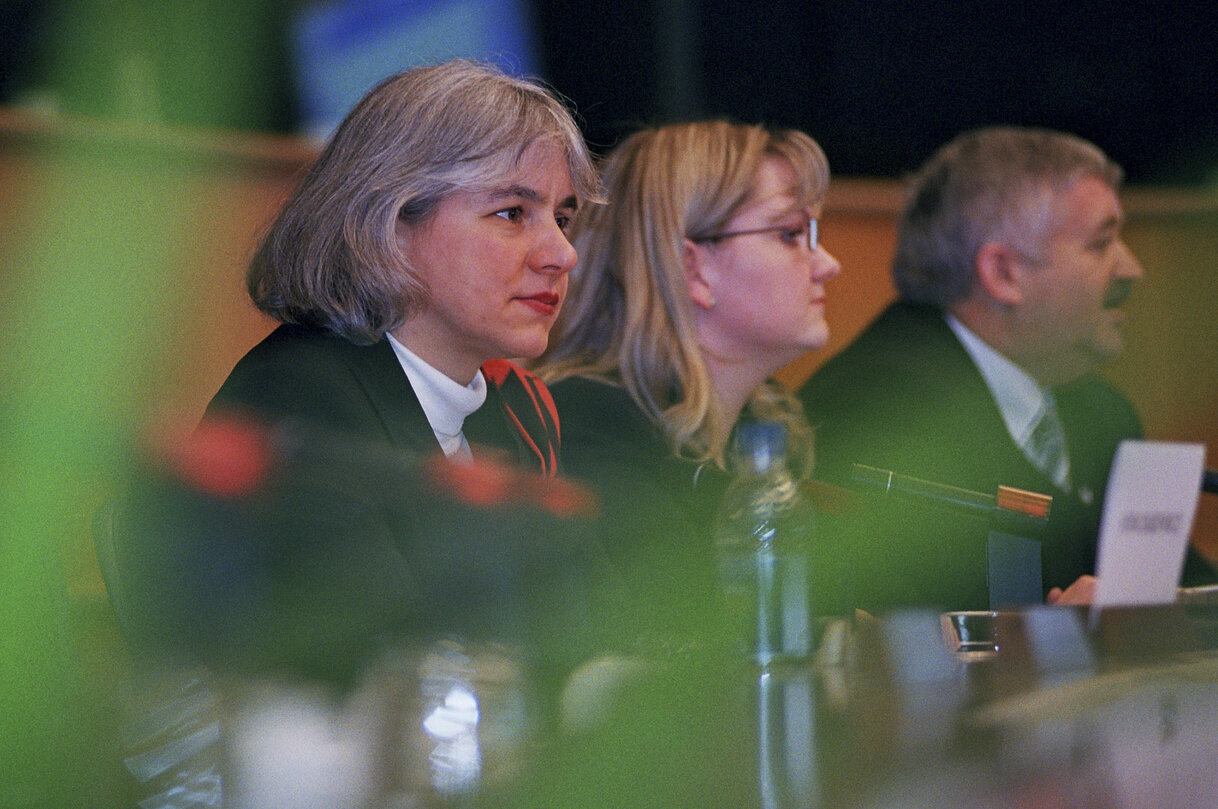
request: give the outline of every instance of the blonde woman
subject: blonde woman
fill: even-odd
[[[569,297],[537,369],[550,386],[563,420],[564,470],[597,486],[605,502],[605,542],[620,568],[658,600],[708,585],[712,517],[723,489],[725,449],[735,423],[746,414],[788,422],[796,455],[808,458],[810,441],[798,402],[768,377],[801,354],[826,344],[825,285],[841,267],[818,241],[817,222],[829,180],[828,164],[820,147],[803,132],[707,120],[639,131],[611,152],[602,169],[609,205],[584,212],[572,228],[572,241],[580,255]]]

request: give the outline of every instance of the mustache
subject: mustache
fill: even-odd
[[[1129,297],[1132,294],[1134,283],[1131,279],[1115,279],[1109,285],[1105,293],[1103,300],[1103,304],[1104,308],[1109,309],[1116,308],[1122,305]]]

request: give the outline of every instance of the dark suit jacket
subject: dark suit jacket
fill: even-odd
[[[1049,494],[1054,498],[1050,520],[1042,538],[1042,580],[1044,588],[1067,586],[1079,576],[1094,572],[1095,548],[1104,490],[1115,450],[1121,439],[1141,437],[1140,423],[1130,403],[1110,385],[1092,376],[1054,391],[1066,433],[1071,465],[1072,490],[1062,491],[1026,458],[1010,436],[981,374],[937,309],[900,302],[891,305],[849,346],[820,369],[799,392],[817,434],[817,476],[831,483],[848,484],[853,462],[990,494],[1002,484]],[[984,547],[987,525],[932,508],[869,503],[869,517],[856,525],[857,535],[853,537],[855,594],[860,606],[876,609],[896,605],[926,605],[954,609],[988,609]]]
[[[642,627],[630,631],[642,635],[697,635],[714,627],[718,596],[713,550],[712,526],[728,477],[714,464],[701,465],[678,458],[659,429],[641,411],[624,388],[588,378],[570,377],[554,383],[550,388],[563,421],[563,473],[592,485],[603,501],[597,533],[616,569],[621,572],[630,588],[633,612],[623,622]]]
[[[207,409],[207,418],[232,410],[246,411],[272,424],[288,420],[331,431],[347,437],[419,455],[435,454],[440,448],[420,404],[387,339],[363,347],[319,329],[282,325],[240,360]],[[558,422],[543,385],[535,377],[510,363],[496,360],[483,369],[488,383],[488,401],[465,421],[464,432],[471,445],[491,447],[507,452],[520,465],[551,475],[555,472],[558,447]]]
[[[586,525],[554,515],[536,504],[497,506],[454,494],[420,472],[419,459],[439,454],[439,445],[388,341],[364,347],[313,329],[283,325],[241,359],[205,413],[205,425],[234,413],[252,415],[291,440],[278,443],[274,466],[255,490],[238,496],[216,496],[175,479],[160,481],[132,511],[132,540],[124,544],[123,572],[131,583],[142,643],[178,646],[224,663],[283,664],[346,674],[379,639],[392,634],[454,632],[528,641],[563,655],[578,654],[585,628],[580,623],[590,580],[603,574],[605,562]],[[557,425],[547,392],[536,378],[507,362],[487,364],[488,400],[464,425],[476,457],[488,445],[529,469],[552,473],[557,450]]]

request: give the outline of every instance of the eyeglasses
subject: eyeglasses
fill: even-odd
[[[792,241],[802,235],[803,228],[792,228],[788,226],[774,226],[770,227],[723,232],[699,238],[694,241],[715,242],[738,236],[777,232],[784,232],[784,239],[788,233]],[[815,252],[818,246],[818,220],[810,217],[807,221],[807,232],[808,244],[810,251]]]

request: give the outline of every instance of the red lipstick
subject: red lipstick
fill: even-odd
[[[559,296],[552,292],[542,292],[529,296],[523,296],[516,299],[543,315],[550,315],[554,313],[560,302]]]

